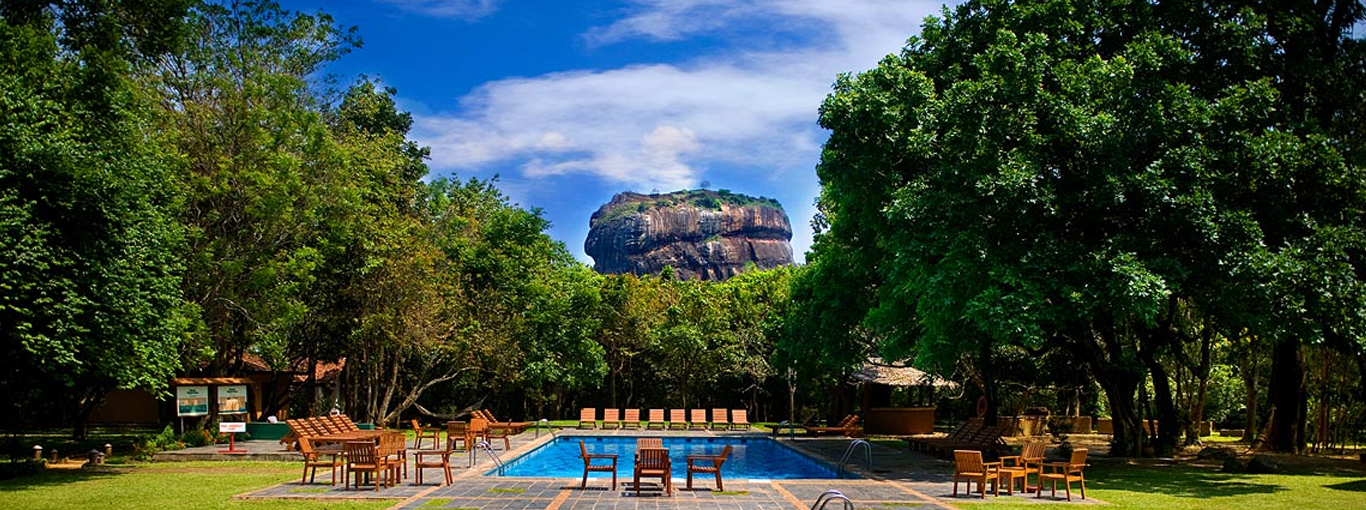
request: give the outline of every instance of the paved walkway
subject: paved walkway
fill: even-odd
[[[860,448],[848,470],[865,478],[829,480],[726,480],[726,491],[716,491],[709,482],[696,484],[696,490],[686,490],[682,479],[675,480],[675,494],[664,498],[657,484],[644,485],[645,491],[639,496],[629,488],[630,473],[621,473],[617,490],[611,490],[610,479],[590,478],[586,489],[579,488],[580,479],[543,479],[485,476],[495,465],[486,454],[476,455],[477,465],[468,469],[469,458],[462,454],[451,458],[456,482],[449,486],[438,486],[443,477],[438,469],[426,469],[423,474],[425,485],[417,486],[411,469],[403,483],[379,491],[349,489],[329,485],[330,473],[321,468],[315,483],[301,484],[296,480],[237,497],[245,499],[378,499],[394,501],[393,509],[441,508],[468,510],[809,510],[812,503],[826,490],[839,490],[852,501],[853,508],[845,509],[839,501],[832,503],[831,510],[860,510],[954,509],[953,503],[968,499],[952,496],[952,461],[874,444],[870,448],[873,470],[867,470],[867,458]],[[829,462],[837,462],[851,441],[845,438],[797,438],[782,443]],[[250,453],[236,457],[300,460],[296,453],[283,451],[277,442],[250,441],[237,445]],[[511,451],[502,451],[501,444],[495,445],[501,458],[511,459],[544,443],[553,436],[528,432],[512,437]],[[998,498],[988,496],[987,501],[1036,502],[1040,504],[1070,504],[1061,499],[1037,498],[1032,494],[1002,495]],[[181,450],[178,459],[197,459],[214,455],[221,447]],[[637,435],[641,431],[588,431],[564,430],[557,435]],[[716,433],[708,431],[646,431],[646,435],[742,435],[747,433]],[[1103,502],[1090,498],[1069,503],[1087,505]],[[158,460],[172,460],[170,455],[162,455]]]

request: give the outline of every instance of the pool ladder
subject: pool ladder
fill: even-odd
[[[862,445],[865,456],[866,469],[872,473],[872,458],[871,445],[867,441],[860,439],[854,439],[848,446],[844,452],[838,464],[837,471],[837,475],[843,473],[846,466],[857,449]]]
[[[854,506],[850,499],[840,491],[831,489],[826,491],[818,497],[811,507],[811,510],[824,510],[826,506],[832,501],[838,500],[842,501],[843,510],[854,510]]]
[[[471,456],[471,466],[478,464],[477,457],[478,450],[484,450],[494,461],[500,476],[504,473],[505,466],[500,457],[492,447],[490,442],[486,440],[477,443],[476,448]]]

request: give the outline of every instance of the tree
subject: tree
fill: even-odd
[[[931,360],[991,350],[991,345],[1018,345],[1030,349],[1062,349],[1087,364],[1105,391],[1116,422],[1115,455],[1137,454],[1145,450],[1136,403],[1144,379],[1151,374],[1159,419],[1174,424],[1179,420],[1164,360],[1184,343],[1181,309],[1209,315],[1218,331],[1237,332],[1274,323],[1247,319],[1295,297],[1328,296],[1325,306],[1290,307],[1293,325],[1341,317],[1328,330],[1360,352],[1357,278],[1362,199],[1361,139],[1343,119],[1362,109],[1361,96],[1337,92],[1314,96],[1309,90],[1361,90],[1361,45],[1344,31],[1362,14],[1360,2],[1305,2],[1294,16],[1258,2],[1209,6],[1199,2],[1123,3],[973,1],[928,22],[902,53],[857,76],[842,76],[822,108],[822,125],[833,131],[818,168],[832,236],[861,248],[850,262],[879,269],[868,289],[876,299],[865,323],[887,342]],[[1331,287],[1291,288],[1294,265]],[[1285,60],[1301,43],[1313,47],[1312,68]],[[1163,427],[1155,441],[1159,452],[1173,448],[1178,427]],[[1334,264],[1302,265],[1311,246]],[[1293,344],[1312,331],[1271,330]],[[1243,300],[1227,299],[1231,289],[1242,292]]]
[[[353,31],[334,26],[329,16],[289,13],[271,1],[245,1],[227,5],[199,4],[188,14],[187,49],[160,60],[154,81],[161,88],[166,129],[187,161],[188,173],[179,180],[187,186],[187,201],[182,220],[190,230],[184,295],[202,310],[203,333],[184,349],[188,369],[219,375],[236,373],[245,352],[261,353],[279,369],[287,366],[284,359],[292,333],[303,324],[311,306],[305,295],[331,246],[323,246],[331,199],[344,199],[346,191],[335,188],[344,172],[310,81],[322,65],[360,44]]]
[[[75,437],[83,439],[85,421],[112,388],[134,388],[163,392],[178,362],[175,354],[186,332],[189,312],[178,291],[183,268],[177,255],[184,233],[175,220],[181,198],[172,182],[177,165],[165,139],[149,126],[148,92],[134,81],[131,60],[155,57],[150,34],[173,33],[180,13],[174,4],[129,7],[77,2],[50,10],[41,2],[5,4],[0,24],[0,166],[0,352],[8,360],[0,372],[0,383],[10,389],[0,401],[21,428],[56,404],[52,414],[69,420]],[[140,38],[123,32],[145,31]]]

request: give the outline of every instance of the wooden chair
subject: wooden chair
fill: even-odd
[[[722,408],[712,408],[711,430],[728,430],[730,426],[730,422],[728,418],[728,409]]]
[[[592,429],[597,429],[596,412],[596,408],[582,408],[580,413],[579,428],[581,429],[585,428]]]
[[[437,427],[423,427],[417,419],[411,419],[411,425],[415,434],[414,449],[421,449],[421,445],[424,438],[432,438],[432,448],[436,448],[440,440],[439,435],[441,429]]]
[[[731,412],[731,430],[750,430],[751,425],[747,418],[747,409],[733,409]]]
[[[1028,477],[1029,473],[1036,473],[1036,481],[1038,474],[1043,473],[1041,464],[1045,453],[1045,444],[1036,440],[1023,444],[1020,455],[1001,456],[1000,460],[1002,464],[1001,469],[1002,473],[1001,478],[1008,481],[1008,494],[1013,495],[1014,482],[1017,478],[1022,480],[1021,487],[1022,492],[1029,490]]]
[[[601,428],[606,429],[616,429],[621,427],[621,417],[620,410],[615,408],[609,408],[604,410],[602,424]]]
[[[663,409],[649,409],[648,414],[649,418],[645,426],[646,429],[665,429],[667,425],[665,418],[665,413]]]
[[[367,474],[374,477],[375,491],[379,491],[382,482],[386,483],[385,474],[389,471],[387,466],[380,456],[377,445],[371,441],[349,441],[343,444],[347,462],[346,466],[347,474],[354,477],[356,489],[361,486],[361,474]],[[349,480],[344,488],[350,488]]]
[[[687,422],[689,430],[694,429],[701,429],[705,430],[707,427],[706,409],[692,409],[690,412],[690,416]]]
[[[386,431],[379,437],[379,453],[381,460],[392,473],[394,480],[406,478],[407,472],[407,447],[406,438],[401,431]]]
[[[678,429],[680,430],[687,429],[686,411],[682,409],[670,409],[670,416],[668,428],[671,430]]]
[[[687,487],[690,491],[693,487],[693,473],[710,473],[714,474],[718,491],[724,491],[723,483],[721,473],[722,466],[732,451],[732,446],[727,444],[719,455],[689,455],[686,457],[687,467]]]
[[[1059,481],[1064,483],[1067,500],[1071,502],[1070,484],[1075,481],[1079,482],[1082,499],[1085,499],[1085,483],[1083,470],[1086,466],[1087,449],[1077,449],[1072,452],[1069,462],[1056,462],[1042,464],[1050,470],[1039,475],[1039,487],[1036,497],[1041,497],[1044,481],[1052,482],[1051,496],[1056,498],[1056,486]]]
[[[659,477],[666,496],[672,496],[671,465],[668,449],[663,448],[644,448],[637,451],[633,480],[633,485],[638,497],[642,489],[640,481],[642,477],[649,478]]]
[[[581,453],[581,457],[584,463],[584,468],[583,479],[581,485],[581,489],[585,489],[589,471],[606,472],[612,472],[612,490],[615,491],[617,486],[617,464],[618,456],[615,454],[591,454],[587,452],[585,442],[580,439]],[[610,460],[610,464],[606,463],[595,463],[594,460]]]
[[[462,450],[470,451],[473,447],[472,442],[467,440],[466,436],[469,426],[468,422],[460,421],[447,421],[447,437],[446,448],[451,451]]]
[[[967,494],[972,493],[972,482],[976,480],[982,498],[985,498],[987,480],[991,480],[995,495],[999,496],[999,462],[983,462],[982,452],[966,450],[954,450],[955,467],[953,495],[957,497],[959,480],[967,480]]]
[[[416,485],[423,485],[423,471],[427,468],[442,469],[444,476],[444,485],[449,485],[453,483],[453,476],[450,464],[450,457],[453,452],[451,448],[452,442],[448,440],[443,449],[417,450],[413,451]],[[448,438],[453,437],[448,434]]]
[[[629,428],[638,429],[642,429],[642,421],[640,415],[640,409],[626,409],[624,412],[624,417],[621,424],[623,429]]]
[[[312,483],[318,467],[327,467],[331,469],[331,485],[335,486],[337,475],[344,467],[343,454],[342,450],[334,448],[330,450],[315,449],[308,438],[302,438],[298,439],[298,448],[304,459],[304,471],[301,485],[305,483]],[[331,459],[326,461],[321,458],[325,455]],[[310,468],[313,473],[310,475]]]

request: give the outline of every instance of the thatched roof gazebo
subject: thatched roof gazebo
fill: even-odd
[[[852,374],[853,378],[860,382],[895,387],[910,387],[957,388],[958,384],[948,380],[906,365],[902,362],[885,363],[881,358],[871,358],[865,362],[860,370]]]
[[[933,432],[935,408],[931,399],[935,389],[957,389],[959,384],[899,362],[888,363],[879,358],[870,358],[851,377],[863,386],[863,408],[865,412],[865,432],[877,434],[927,434]],[[915,389],[919,407],[891,407],[893,391],[897,388]]]

